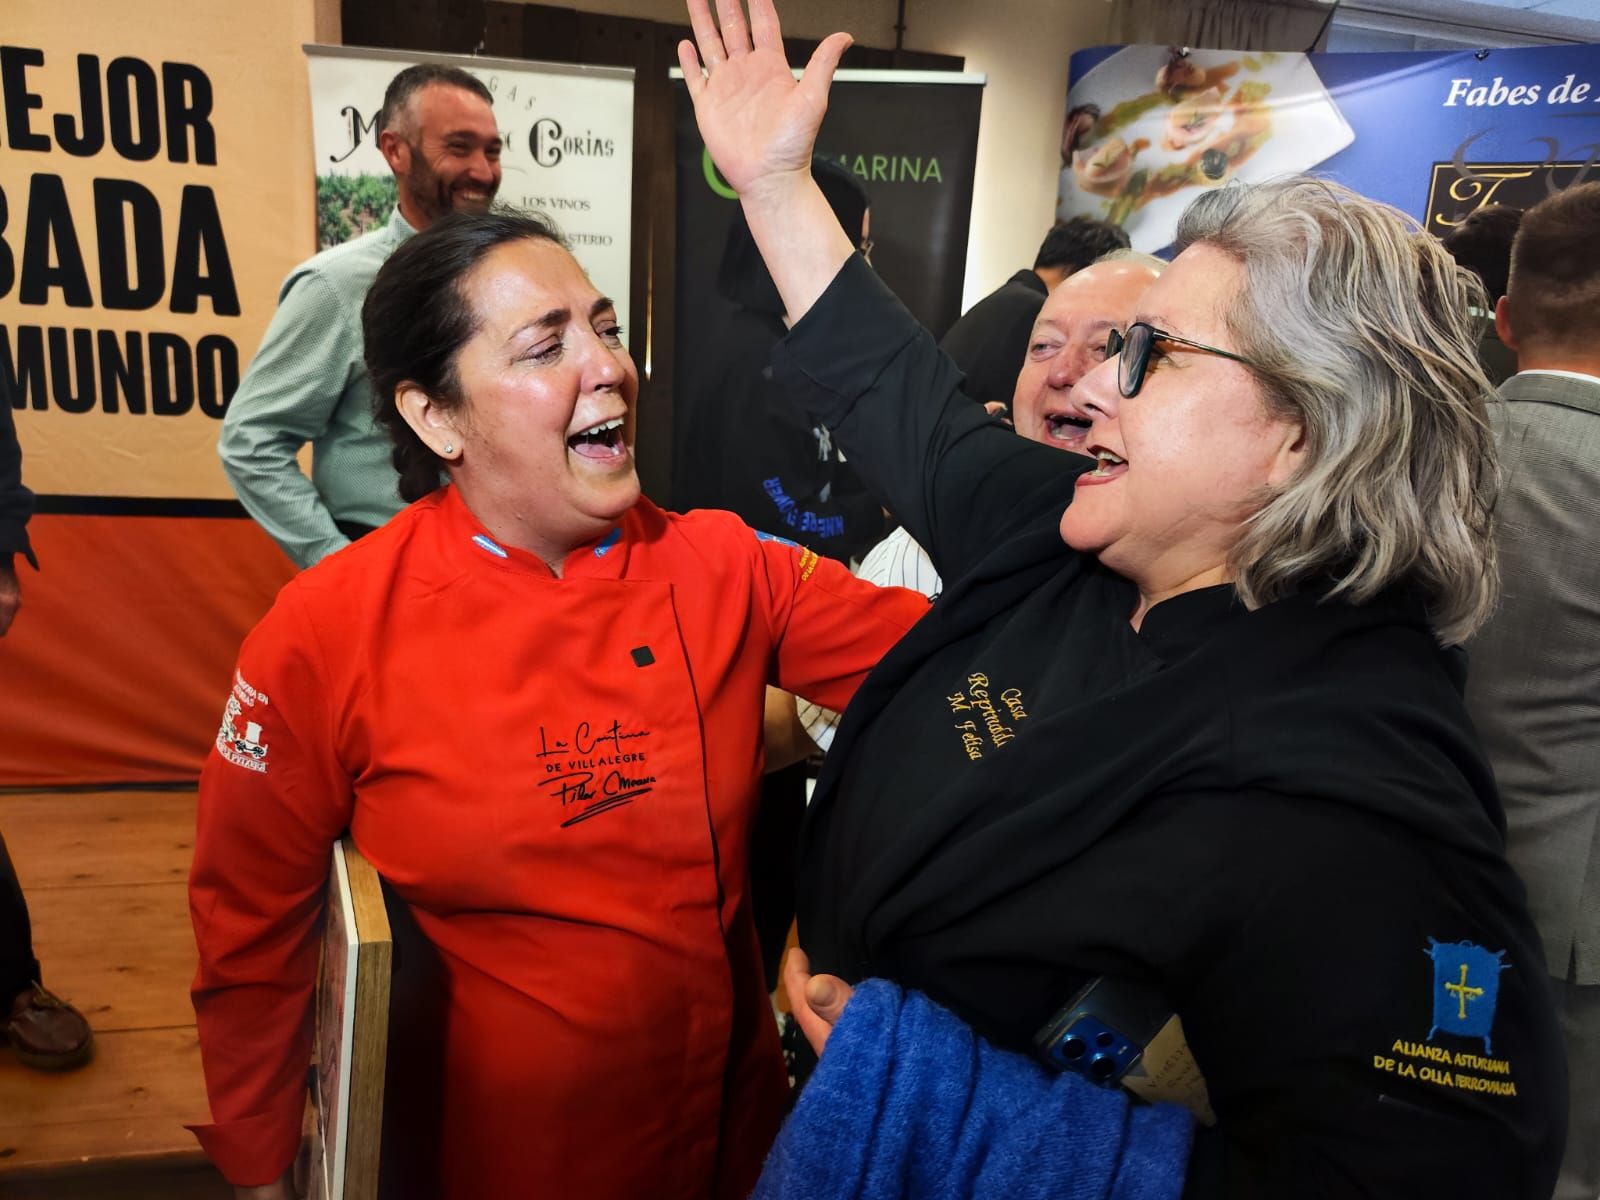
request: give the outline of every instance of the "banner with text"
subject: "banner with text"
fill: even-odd
[[[20,567],[22,607],[0,646],[0,786],[191,780],[214,737],[238,644],[292,571],[287,560],[236,505],[215,453],[220,420],[273,312],[276,290],[287,272],[315,249],[303,43],[316,38],[316,0],[241,7],[144,0],[84,8],[48,0],[7,0],[0,64],[0,369],[21,444],[23,482],[39,495],[30,529],[42,570]]]
[[[618,313],[628,313],[630,282],[631,169],[633,158],[633,70],[312,45],[306,47],[311,85],[319,245],[327,247],[387,222],[395,204],[395,182],[377,147],[376,122],[388,82],[407,64],[426,61],[462,67],[489,87],[503,138],[501,204],[542,212],[558,225],[596,286],[616,302]]]
[[[1414,214],[1432,232],[1441,233],[1484,204],[1528,205],[1595,174],[1600,152],[1600,45],[1567,45],[1458,52],[1280,54],[1193,50],[1186,54],[1161,46],[1098,47],[1072,55],[1057,216],[1085,213],[1122,223],[1139,249],[1158,250],[1170,244],[1182,209],[1200,192],[1235,178],[1250,181],[1308,169]]]
[[[225,65],[233,52],[191,40],[160,45],[152,34],[139,39],[153,49],[93,35],[63,19],[60,35],[25,38],[9,26],[0,59],[4,87],[6,176],[0,186],[0,355],[35,492],[97,497],[230,498],[215,452],[217,427],[268,316],[283,256],[257,248],[282,222],[258,182],[262,164],[253,146],[226,137],[250,106],[245,86]]]

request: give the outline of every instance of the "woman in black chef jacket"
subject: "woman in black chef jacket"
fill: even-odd
[[[1174,260],[1073,397],[1092,418],[1086,461],[1014,437],[959,398],[956,370],[854,253],[804,170],[844,35],[825,40],[802,81],[789,76],[770,0],[752,0],[749,27],[732,0],[719,2],[720,34],[701,0],[689,0],[699,50],[680,50],[704,141],[741,202],[795,326],[774,354],[774,375],[836,435],[853,465],[929,551],[948,588],[931,614],[881,662],[845,715],[802,839],[801,942],[812,959],[787,971],[804,1028],[819,1047],[853,984],[875,975],[927,993],[996,1045],[1021,1052],[1077,990],[1099,978],[1151,988],[1180,1016],[1218,1120],[1196,1140],[1185,1194],[1196,1197],[1471,1197],[1546,1200],[1561,1156],[1566,1088],[1562,1051],[1520,882],[1507,867],[1496,787],[1462,705],[1463,641],[1491,611],[1498,587],[1491,524],[1495,467],[1471,315],[1478,288],[1409,217],[1308,176],[1208,191],[1185,214]]]

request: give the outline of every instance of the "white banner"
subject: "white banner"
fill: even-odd
[[[633,88],[633,70],[306,44],[310,80],[320,247],[335,244],[388,221],[395,203],[394,180],[378,149],[375,125],[387,84],[406,65],[424,61],[459,66],[481,80],[490,90],[504,141],[499,204],[541,212],[557,224],[597,288],[614,300],[618,314],[629,313]]]

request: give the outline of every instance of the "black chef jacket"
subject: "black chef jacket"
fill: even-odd
[[[1134,632],[1135,587],[1059,541],[1057,523],[1085,461],[1015,437],[955,394],[956,370],[861,262],[852,260],[774,354],[775,376],[835,430],[853,464],[892,505],[950,583],[944,596],[869,677],[842,722],[810,812],[802,843],[801,938],[817,968],[856,980],[878,974],[926,991],[1001,1046],[1026,1051],[1033,1033],[1086,981],[1101,974],[1156,985],[1182,1017],[1220,1123],[1197,1138],[1189,1197],[1419,1197],[1548,1200],[1562,1151],[1566,1090],[1562,1048],[1522,887],[1505,862],[1499,799],[1461,700],[1461,655],[1438,649],[1419,592],[1403,585],[1359,607],[1328,599],[1319,585],[1249,613],[1226,585],[1158,603]]]
[[[846,563],[860,558],[883,537],[886,528],[881,504],[862,484],[839,453],[826,429],[805,418],[785,398],[766,370],[772,347],[785,335],[782,317],[753,308],[732,306],[707,340],[703,360],[685,366],[679,399],[681,426],[674,472],[674,506],[681,510],[703,507],[732,510],[754,528],[784,536],[817,553]]]

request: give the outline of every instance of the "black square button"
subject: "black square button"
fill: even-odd
[[[642,646],[631,649],[630,654],[636,667],[643,668],[653,664],[655,660],[653,653],[648,646]]]

